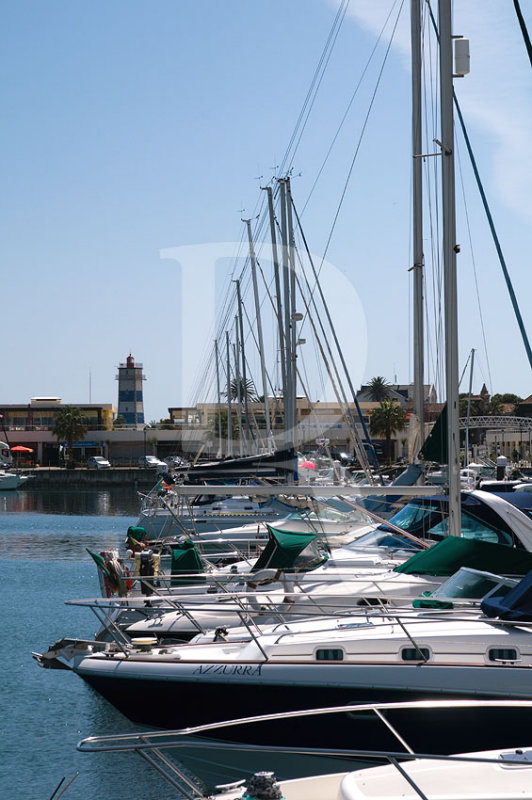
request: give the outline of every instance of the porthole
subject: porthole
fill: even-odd
[[[401,652],[401,657],[403,661],[428,661],[430,656],[429,648],[419,647],[421,648],[411,647],[403,648]]]
[[[318,649],[316,652],[316,660],[321,661],[342,661],[344,658],[344,652],[341,648],[336,649],[329,648],[325,649]]]
[[[488,653],[489,661],[514,661],[518,660],[518,654],[516,648],[490,648]]]

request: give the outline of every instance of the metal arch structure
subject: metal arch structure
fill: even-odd
[[[506,415],[501,415],[497,416],[482,416],[470,417],[468,422],[467,418],[463,417],[459,419],[460,428],[464,429],[467,427],[470,429],[474,428],[495,429],[518,431],[532,430],[532,417],[514,417]]]

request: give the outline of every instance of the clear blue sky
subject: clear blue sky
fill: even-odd
[[[194,377],[182,373],[182,307],[180,265],[160,256],[165,248],[241,240],[241,216],[253,216],[260,198],[259,185],[270,178],[284,154],[339,3],[328,0],[140,1],[21,0],[4,6],[0,50],[2,121],[1,252],[4,269],[2,402],[23,403],[38,395],[58,395],[66,402],[88,402],[117,402],[116,366],[131,352],[146,370],[145,407],[147,420],[166,417],[168,406],[188,402]],[[351,281],[366,316],[368,350],[358,378],[366,380],[377,374],[406,383],[412,379],[410,332],[410,96],[408,9],[405,5],[327,257]],[[456,85],[507,262],[530,336],[532,221],[532,73],[511,3],[460,0],[456,5],[455,31],[471,39],[471,74]],[[461,198],[458,215],[461,363],[476,348],[475,390],[485,381],[493,392],[512,391],[527,397],[532,391],[531,375],[500,270],[461,145],[471,247]],[[302,208],[387,14],[401,5],[390,0],[352,0],[294,162],[293,194],[297,205]],[[303,217],[308,242],[314,253],[322,254],[358,140],[374,83],[370,79],[356,101]],[[186,303],[198,310],[186,342],[196,342],[198,369],[209,337],[200,294]],[[476,265],[489,362],[485,358],[472,259]],[[372,71],[375,77],[384,55],[386,36]],[[532,7],[522,2],[531,29]],[[435,379],[429,357],[427,380]],[[347,335],[346,350],[358,347]]]

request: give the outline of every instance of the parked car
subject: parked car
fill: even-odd
[[[109,469],[111,466],[110,462],[105,458],[101,456],[92,456],[87,459],[87,469]]]
[[[183,460],[180,456],[174,455],[176,456],[169,456],[164,458],[164,462],[166,463],[169,468],[175,468],[179,467],[183,465]]]
[[[139,457],[138,462],[139,469],[140,468],[158,469],[162,467],[165,471],[167,468],[167,464],[159,459],[155,456],[151,455],[147,455]]]

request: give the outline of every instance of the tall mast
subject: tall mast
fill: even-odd
[[[249,423],[248,392],[244,339],[243,322],[242,303],[240,287],[240,281],[236,280],[238,311],[238,325],[240,333],[240,346],[237,352],[241,352],[242,374],[242,385],[241,390],[244,400],[244,413],[246,429],[246,445],[250,438],[254,439]],[[246,450],[247,453],[247,445]]]
[[[256,269],[256,260],[251,230],[251,220],[244,220],[246,224],[248,236],[252,277],[257,325],[258,341],[261,369],[263,396],[263,403],[266,428],[266,436],[268,447],[271,447],[271,437],[270,420],[268,398],[268,387],[264,356],[264,348],[260,306]]]
[[[297,345],[296,322],[302,317],[296,313],[296,284],[295,243],[292,213],[292,204],[290,178],[287,176],[286,184],[287,230],[288,234],[289,254],[290,318],[290,335],[287,341],[289,345],[287,364],[287,370],[290,374],[291,397],[292,441],[296,450],[298,443],[298,434],[296,421],[297,403],[297,389],[296,350]]]
[[[221,398],[220,385],[219,364],[218,341],[214,340],[215,352],[216,383],[217,389],[217,415],[218,425],[217,424],[218,431],[218,452],[221,456],[222,450],[222,434],[221,411]]]
[[[422,203],[422,165],[421,90],[421,0],[411,0],[411,40],[412,74],[412,138],[413,160],[413,331],[414,393],[414,411],[418,419],[420,435],[418,449],[422,446],[424,439],[424,336],[423,311],[423,271],[424,265]],[[413,459],[417,458],[417,451]]]
[[[442,186],[444,287],[445,307],[446,377],[446,391],[448,423],[449,535],[461,536],[461,509],[459,443],[458,382],[457,290],[456,257],[459,248],[456,242],[455,185],[454,152],[453,97],[453,42],[451,22],[451,0],[440,0],[438,9],[441,96],[440,100],[441,116]]]
[[[469,431],[471,407],[472,386],[474,363],[475,349],[471,349],[471,361],[470,374],[468,398],[467,409],[467,415],[465,435],[465,461],[464,466],[469,466]]]
[[[290,275],[288,227],[286,204],[286,179],[279,179],[280,191],[281,219],[282,253],[283,292],[284,312],[284,339],[285,367],[286,371],[283,402],[286,440],[286,446],[290,447],[293,442],[293,431],[294,421],[292,417],[292,409],[293,403],[292,399],[291,360],[290,356],[291,348],[291,324]]]
[[[227,449],[226,453],[229,458],[233,455],[232,430],[232,406],[231,399],[232,401],[231,386],[231,366],[230,349],[229,332],[226,330],[226,354],[227,376]]]
[[[268,202],[270,229],[272,248],[273,264],[276,298],[277,322],[280,350],[281,376],[282,392],[284,397],[286,383],[285,348],[284,331],[282,297],[279,270],[279,263],[275,225],[275,219],[273,203],[273,193],[271,187],[266,187]]]
[[[235,318],[235,344],[233,345],[234,357],[237,401],[237,415],[239,439],[239,451],[241,457],[243,454],[243,441],[241,397],[240,361],[239,351],[240,353],[239,320],[238,314]]]

